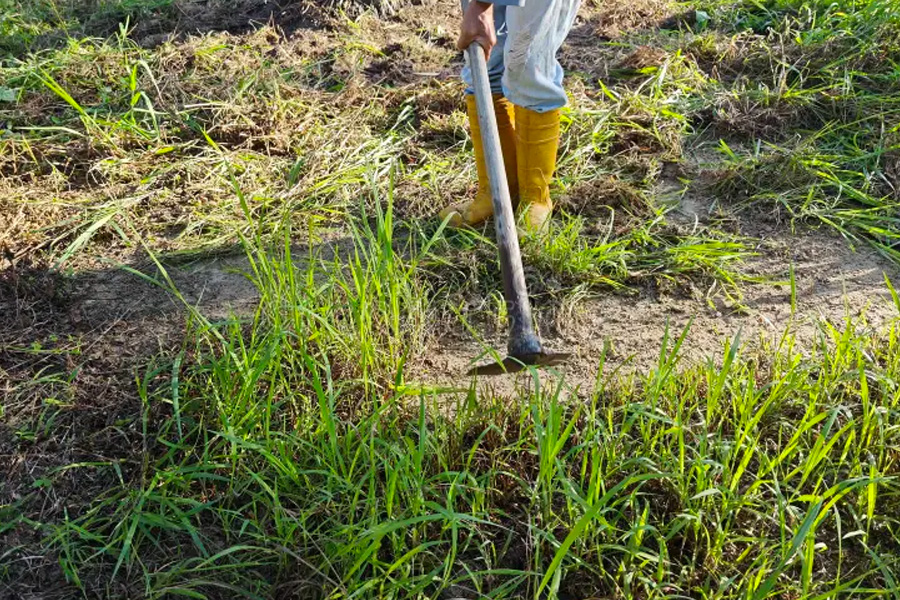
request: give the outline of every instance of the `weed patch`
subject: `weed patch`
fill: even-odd
[[[746,263],[771,249],[743,214],[782,216],[798,225],[823,225],[859,245],[870,244],[893,261],[900,259],[897,15],[888,0],[831,3],[807,0],[587,3],[560,58],[570,76],[549,235],[522,237],[526,274],[540,328],[572,332],[577,344],[596,350],[586,373],[529,373],[504,383],[446,381],[470,349],[502,338],[507,324],[491,227],[451,232],[433,215],[474,192],[475,175],[453,40],[459,6],[453,1],[260,2],[0,0],[0,494],[0,596],[195,598],[672,598],[884,598],[899,594],[900,347],[894,314],[869,322],[861,305],[885,291],[860,275],[851,317],[800,324],[800,307],[836,301],[820,284],[839,286],[849,254],[825,237],[796,251],[813,253],[796,273],[790,250],[749,271]],[[700,311],[707,343],[745,310],[777,336],[688,349],[689,332],[666,324]],[[243,290],[208,312],[203,301],[222,273],[199,259],[237,249]],[[90,316],[70,295],[83,283],[107,278]],[[664,337],[648,368],[623,369],[624,353],[654,347]],[[160,295],[127,299],[112,275],[158,290]],[[863,259],[847,270],[878,272],[883,263]],[[649,325],[640,305],[653,301],[660,318]],[[777,283],[744,304],[749,285]],[[175,283],[194,276],[189,293]]]

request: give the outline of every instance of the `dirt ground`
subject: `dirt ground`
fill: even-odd
[[[897,311],[884,284],[883,273],[895,277],[898,269],[867,248],[854,252],[838,237],[826,234],[784,235],[776,235],[761,244],[761,256],[747,266],[760,275],[784,279],[784,258],[794,262],[796,283],[796,312],[792,315],[790,287],[784,285],[758,284],[746,286],[743,311],[709,307],[702,299],[661,296],[645,291],[630,295],[611,292],[583,302],[564,331],[553,330],[551,323],[545,323],[543,341],[554,352],[573,352],[571,362],[557,369],[573,391],[589,395],[597,380],[599,360],[606,346],[606,373],[646,373],[658,363],[667,321],[670,325],[669,338],[673,341],[693,319],[681,353],[683,367],[723,358],[725,343],[739,334],[747,349],[776,346],[789,325],[801,349],[816,342],[822,319],[840,327],[848,316],[864,317],[874,332],[896,318]],[[429,385],[458,386],[472,359],[485,351],[480,344],[461,338],[453,340],[434,340],[416,375]],[[529,384],[530,375],[515,375],[486,382],[495,393],[514,397],[517,384]],[[500,334],[484,340],[502,353],[507,340]]]
[[[749,259],[743,273],[762,281],[743,284],[744,295],[737,306],[727,306],[720,296],[706,297],[707,290],[694,289],[692,295],[662,292],[647,288],[599,293],[581,302],[564,319],[540,312],[538,319],[545,344],[550,350],[572,352],[572,359],[557,370],[574,393],[589,394],[596,381],[600,357],[607,347],[606,371],[645,373],[657,364],[668,321],[672,340],[693,320],[684,345],[683,366],[721,359],[725,342],[739,334],[748,349],[776,346],[789,326],[801,349],[817,342],[822,320],[840,327],[847,317],[863,317],[874,332],[894,319],[898,314],[884,281],[885,274],[893,280],[900,280],[900,270],[866,245],[852,248],[845,239],[827,231],[786,231],[783,225],[753,214],[739,221],[741,231],[757,237],[756,257]],[[135,353],[159,348],[154,332],[179,330],[187,313],[182,304],[162,289],[127,271],[112,268],[84,274],[76,280],[65,309],[73,325],[90,331],[139,330],[143,335],[107,340],[114,344],[126,340]],[[258,297],[249,277],[247,259],[237,254],[169,266],[168,273],[186,300],[212,319],[232,316],[251,317]],[[464,374],[486,350],[461,326],[438,339],[430,339],[425,351],[408,366],[409,385],[425,389],[461,389],[469,384]],[[486,379],[479,383],[497,394],[512,397],[519,386],[530,382],[529,374]],[[704,200],[688,195],[677,211],[688,224],[707,208]],[[505,334],[498,331],[483,340],[501,352],[506,346]],[[797,294],[793,314],[788,268],[793,263]]]

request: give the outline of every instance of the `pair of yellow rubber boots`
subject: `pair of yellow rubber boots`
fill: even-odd
[[[501,95],[495,93],[493,100],[508,184],[514,208],[518,208],[520,219],[527,231],[540,232],[548,223],[552,210],[549,185],[555,169],[560,131],[560,120],[559,109],[541,113],[514,105]],[[441,211],[441,219],[450,217],[449,224],[456,227],[478,225],[493,215],[492,201],[474,95],[466,97],[467,107],[475,155],[478,180],[478,189],[474,200],[453,205]]]

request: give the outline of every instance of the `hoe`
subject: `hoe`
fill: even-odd
[[[509,323],[508,356],[499,363],[495,362],[473,368],[467,375],[494,375],[517,372],[529,367],[551,366],[563,363],[571,355],[549,353],[545,351],[534,329],[512,205],[505,172],[496,120],[491,99],[491,92],[484,50],[476,41],[467,48],[467,54],[471,68],[479,122],[482,135],[486,165],[491,190],[498,249]]]

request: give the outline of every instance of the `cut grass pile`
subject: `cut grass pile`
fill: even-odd
[[[753,31],[735,38],[739,47],[730,49],[734,62],[718,69],[726,85],[720,97],[717,117],[724,117],[726,128],[735,134],[751,133],[753,140],[721,143],[728,175],[719,187],[723,193],[737,194],[751,203],[770,205],[790,218],[810,223],[821,222],[854,242],[867,242],[896,262],[900,228],[896,215],[900,196],[897,159],[900,148],[897,125],[900,106],[900,18],[893,1],[831,2],[776,1],[736,4],[722,18],[727,31]],[[704,44],[702,37],[690,43]]]
[[[244,190],[255,219],[273,225],[290,220],[301,238],[312,228],[322,235],[343,231],[346,220],[374,193],[396,196],[397,218],[407,222],[434,220],[436,209],[470,193],[474,172],[456,78],[457,54],[449,49],[448,35],[422,28],[394,43],[395,32],[370,15],[337,23],[332,31],[307,30],[288,41],[266,28],[240,38],[216,33],[145,50],[123,33],[108,39],[69,40],[65,46],[10,60],[3,70],[5,88],[15,99],[5,107],[11,128],[0,140],[5,192],[2,207],[13,218],[2,242],[11,255],[79,267],[99,253],[127,261],[137,249],[128,241],[133,230],[152,250],[171,254],[232,248],[247,226],[232,189],[236,183]],[[535,279],[560,282],[551,291],[555,297],[575,285],[592,290],[684,275],[720,280],[737,297],[738,261],[749,252],[737,236],[711,227],[682,232],[665,215],[673,207],[649,201],[664,160],[677,160],[688,128],[686,117],[675,110],[704,75],[677,57],[666,72],[652,75],[636,90],[627,83],[599,99],[578,86],[567,120],[557,193],[567,209],[552,236],[529,245],[529,261],[541,268]],[[447,265],[481,264],[494,254],[490,248],[473,258],[470,244],[442,244]],[[612,180],[607,205],[618,203],[618,210],[601,209],[592,181]],[[476,289],[495,288],[496,278],[478,266],[460,279],[487,282]],[[450,82],[421,71],[447,72]],[[36,232],[31,223],[46,224]]]
[[[0,53],[0,302],[11,293],[18,330],[0,329],[0,464],[14,474],[0,490],[0,596],[198,598],[584,598],[827,599],[900,597],[900,329],[873,332],[863,318],[821,326],[816,346],[799,349],[789,330],[775,346],[746,351],[738,338],[702,365],[681,366],[682,332],[670,331],[653,370],[624,377],[598,357],[596,386],[575,391],[559,377],[524,378],[512,398],[475,389],[438,389],[406,376],[408,364],[422,358],[426,337],[443,328],[505,323],[490,231],[447,232],[432,216],[438,208],[472,191],[473,173],[450,29],[435,13],[455,14],[455,1],[399,13],[391,20],[356,12],[286,38],[270,26],[239,35],[212,33],[151,44],[118,26],[98,38],[66,36],[61,23],[89,26],[67,3],[0,0]],[[898,21],[885,0],[828,3],[775,0],[766,3],[698,2],[664,32],[647,20],[666,12],[663,3],[588,7],[564,59],[572,72],[555,195],[561,207],[548,236],[522,240],[537,311],[627,286],[709,284],[738,304],[751,244],[722,213],[736,206],[834,227],[853,240],[870,242],[896,261]],[[65,292],[33,290],[26,274],[66,282],[67,274],[108,260],[136,264],[150,256],[156,269],[131,271],[179,296],[165,270],[170,259],[235,250],[245,255],[260,301],[250,316],[214,320],[187,304],[188,328],[174,349],[138,362],[89,363],[104,335],[46,323],[66,310]],[[177,3],[133,0],[103,4],[118,17],[163,14]],[[707,193],[711,206],[693,220],[674,216],[681,192]],[[607,8],[627,30],[613,34]],[[316,247],[337,240],[335,253]]]

